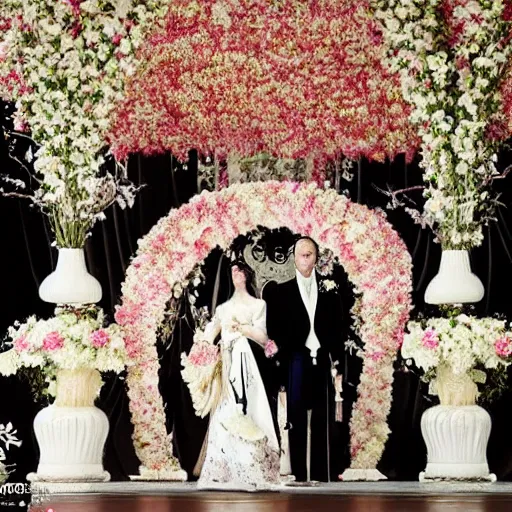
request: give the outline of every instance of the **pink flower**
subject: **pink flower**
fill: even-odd
[[[496,354],[501,357],[506,358],[510,357],[512,354],[512,341],[509,337],[505,335],[498,339],[494,344],[495,348]]]
[[[17,338],[14,342],[14,349],[19,352],[29,350],[30,346],[26,338],[26,336],[22,335],[21,337]]]
[[[7,43],[3,42],[4,43],[0,43],[0,62],[4,60],[7,56],[7,50],[8,52]]]
[[[440,341],[438,336],[434,329],[430,328],[428,328],[425,332],[422,339],[421,343],[427,348],[432,349],[436,349],[439,345],[439,341]]]
[[[379,361],[385,356],[385,352],[381,351],[377,351],[373,352],[369,352],[368,355],[373,361]]]
[[[268,340],[267,344],[265,346],[264,351],[265,355],[267,358],[271,358],[278,352],[278,348],[276,344],[273,340]]]
[[[118,45],[119,45],[123,37],[121,34],[115,34],[112,38],[112,43],[117,46]]]
[[[58,332],[54,331],[47,334],[43,341],[43,349],[51,351],[59,349],[63,347],[64,343],[64,338]]]
[[[93,347],[98,348],[104,347],[110,340],[110,338],[108,334],[105,330],[101,329],[94,332],[90,335],[90,340]]]
[[[219,354],[217,346],[204,342],[198,342],[193,345],[188,357],[190,363],[195,366],[207,366],[212,364],[216,362]]]

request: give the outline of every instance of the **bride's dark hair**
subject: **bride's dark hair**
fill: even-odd
[[[256,296],[254,283],[255,281],[255,273],[253,269],[243,260],[235,260],[230,263],[229,269],[231,273],[232,268],[236,266],[238,269],[244,273],[246,280],[246,286],[247,290],[251,295]]]

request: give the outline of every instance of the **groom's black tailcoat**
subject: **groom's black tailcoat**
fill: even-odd
[[[311,480],[327,481],[336,479],[341,467],[341,452],[339,444],[339,424],[334,423],[335,408],[331,369],[331,364],[337,361],[336,368],[340,374],[344,366],[344,346],[342,308],[340,296],[333,290],[327,291],[319,289],[314,319],[315,331],[320,344],[317,356],[317,364],[314,365],[306,343],[310,330],[310,319],[296,279],[276,286],[266,295],[267,305],[267,327],[269,338],[274,340],[278,346],[279,351],[276,357],[279,364],[280,384],[287,389],[287,410],[289,429],[290,455],[292,471],[298,481],[305,481],[307,477],[307,415],[308,409],[312,411],[311,424]],[[317,274],[317,286],[320,286],[320,278]]]

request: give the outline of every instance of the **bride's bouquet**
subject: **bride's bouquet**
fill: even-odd
[[[222,378],[221,374],[222,364],[218,345],[214,345],[204,340],[199,331],[194,337],[194,343],[188,355],[183,351],[181,358],[183,369],[181,372],[184,382],[188,385],[196,415],[202,418],[209,414],[215,407],[220,399],[222,388]]]

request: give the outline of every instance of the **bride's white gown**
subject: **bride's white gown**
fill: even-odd
[[[217,307],[214,318],[204,331],[207,337],[221,329],[222,384],[222,395],[218,406],[211,413],[207,439],[206,454],[198,483],[198,487],[263,487],[279,482],[279,448],[268,400],[256,362],[247,338],[229,329],[234,320],[257,327],[266,333],[266,304],[263,300],[253,299],[248,304],[233,298]],[[243,414],[241,405],[237,404],[234,389],[240,398],[245,391],[247,402],[247,416]]]

